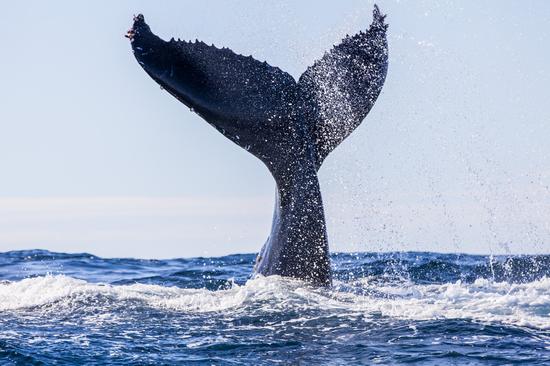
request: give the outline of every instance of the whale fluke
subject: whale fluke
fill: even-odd
[[[316,148],[316,160],[318,169],[327,155],[359,126],[371,109],[380,93],[386,77],[388,62],[388,53],[386,37],[387,26],[384,22],[385,16],[381,14],[379,8],[375,5],[373,22],[368,32],[361,32],[353,36],[348,36],[339,44],[333,47],[324,57],[317,61],[303,73],[298,82],[299,93],[308,115],[307,121],[312,122]]]
[[[327,233],[317,172],[327,155],[359,125],[369,112],[381,91],[386,76],[388,59],[385,18],[375,5],[373,22],[369,30],[346,38],[305,71],[298,81],[277,67],[237,54],[229,49],[210,46],[200,41],[190,42],[172,39],[167,43],[152,33],[142,14],[134,17],[134,24],[128,33],[136,59],[148,74],[164,89],[203,118],[225,136],[263,161],[275,179],[277,186],[275,209],[271,234],[258,256],[256,272],[263,275],[279,275],[303,279],[318,285],[330,285],[331,277]]]

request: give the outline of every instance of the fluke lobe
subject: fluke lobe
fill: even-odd
[[[141,15],[135,16],[133,25],[128,34],[135,57],[144,70],[164,89],[199,115],[226,137],[264,162],[276,181],[276,201],[271,232],[257,259],[255,272],[266,276],[277,275],[302,279],[316,285],[330,285],[332,281],[325,218],[317,173],[327,155],[358,127],[371,109],[380,93],[386,77],[388,60],[385,17],[375,5],[373,22],[368,30],[346,38],[305,71],[297,81],[287,73],[276,67],[235,53],[229,49],[210,46],[200,41],[188,42],[172,39],[166,42],[153,34]]]

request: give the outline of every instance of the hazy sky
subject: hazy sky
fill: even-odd
[[[270,229],[275,186],[267,170],[256,158],[234,145],[156,85],[136,63],[124,34],[131,25],[132,15],[142,11],[155,33],[165,38],[202,39],[280,67],[296,77],[344,35],[367,28],[370,23],[373,1],[256,1],[32,1],[3,2],[0,26],[0,251],[35,248],[69,252],[89,252],[103,256],[182,257],[258,251]],[[332,250],[345,251],[419,250],[485,253],[550,252],[550,1],[405,1],[378,1],[389,21],[390,66],[386,85],[375,107],[359,129],[328,158],[320,173]]]

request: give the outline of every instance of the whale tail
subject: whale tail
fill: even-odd
[[[172,39],[166,42],[153,34],[141,14],[134,18],[133,28],[128,33],[135,56],[147,73],[167,91],[202,117],[231,140],[272,166],[269,160],[275,160],[287,151],[287,144],[281,143],[287,139],[295,140],[301,129],[313,138],[317,169],[329,153],[357,128],[373,106],[382,88],[386,76],[388,59],[385,18],[375,5],[373,22],[368,30],[346,38],[305,71],[297,83],[292,76],[278,68],[257,60],[237,54],[226,48],[218,48],[200,41],[188,42]],[[275,145],[283,145],[275,150]]]
[[[386,36],[387,25],[383,22],[386,16],[381,14],[379,9],[375,4],[373,22],[369,30],[347,37],[304,72],[298,82],[299,93],[309,119],[312,123],[316,149],[316,160],[318,168],[328,154],[356,129],[369,113],[382,89],[386,77],[388,64],[388,52]]]
[[[167,91],[198,114],[225,136],[263,161],[274,176],[278,189],[272,232],[259,257],[257,272],[267,275],[276,274],[307,279],[314,283],[330,284],[330,269],[325,222],[317,172],[327,155],[358,127],[371,109],[380,93],[386,76],[388,59],[385,18],[375,5],[373,22],[368,30],[346,38],[305,71],[298,81],[277,67],[237,54],[226,48],[219,48],[199,41],[189,42],[172,39],[166,42],[153,34],[141,14],[135,17],[133,27],[128,33],[136,59],[148,74]]]

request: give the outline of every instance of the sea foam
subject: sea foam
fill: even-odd
[[[63,275],[49,275],[0,283],[0,311],[15,311],[39,307],[55,307],[57,311],[73,311],[77,303],[80,310],[82,306],[99,307],[114,303],[129,302],[149,307],[189,313],[221,312],[226,311],[283,312],[289,310],[319,309],[324,310],[333,309],[336,314],[359,315],[369,317],[380,316],[401,319],[422,320],[445,319],[469,319],[474,321],[524,326],[546,330],[550,329],[550,278],[545,277],[535,281],[517,284],[479,279],[472,283],[457,282],[440,284],[416,284],[407,282],[393,285],[381,285],[367,278],[356,281],[351,289],[340,290],[337,283],[334,289],[322,289],[309,287],[300,282],[276,277],[260,277],[249,280],[243,285],[234,284],[231,288],[216,291],[143,284],[116,285],[93,283]]]

